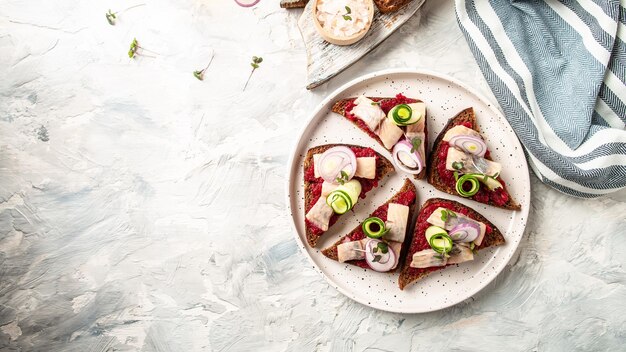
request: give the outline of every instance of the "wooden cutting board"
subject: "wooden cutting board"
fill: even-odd
[[[354,44],[347,46],[337,46],[324,41],[316,31],[312,16],[312,7],[315,1],[309,1],[304,10],[298,22],[299,28],[305,44],[307,55],[307,89],[313,89],[326,82],[371,51],[414,15],[426,0],[414,0],[398,11],[392,13],[382,14],[376,9],[371,28],[364,38]]]

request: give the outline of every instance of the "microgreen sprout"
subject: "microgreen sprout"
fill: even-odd
[[[127,11],[131,9],[145,5],[145,3],[141,4],[140,4],[132,6],[121,11],[113,12],[110,8],[108,11],[105,15],[107,20],[109,24],[113,26],[116,24],[117,16],[119,14]]]
[[[441,220],[445,222],[448,221],[449,218],[452,218],[458,216],[454,212],[447,209],[443,209],[441,213]]]
[[[349,6],[345,6],[346,12],[343,16],[343,19],[347,21],[350,20],[352,20],[352,17],[348,15],[352,14],[351,13],[351,10]]]
[[[130,45],[130,47],[128,53],[129,58],[134,58],[137,56],[144,56],[148,57],[155,58],[155,56],[139,53],[138,50],[140,49],[143,51],[153,52],[140,46],[136,38],[134,38]]]
[[[117,17],[116,18],[116,13],[114,13],[109,9],[107,13],[106,14],[106,18],[109,24],[113,26],[114,24],[115,26],[115,21]]]
[[[246,88],[254,71],[260,67],[260,63],[264,60],[263,59],[262,57],[253,56],[252,58],[251,67],[252,65],[252,70],[244,86],[243,90],[244,92]]]
[[[344,183],[348,181],[349,176],[346,172],[342,170],[340,173],[341,176],[336,178],[336,180],[339,184],[343,185]]]
[[[378,262],[382,259],[382,255],[380,254],[375,254],[378,253],[387,254],[389,250],[387,243],[383,242],[379,242],[376,247],[372,247],[372,254],[374,254],[374,257],[373,262]]]
[[[204,79],[204,75],[207,69],[208,69],[212,62],[214,57],[214,55],[213,53],[209,62],[205,68],[201,70],[193,71],[193,74],[197,79],[202,81]]]
[[[373,247],[373,253],[378,253],[378,251],[379,251],[384,254],[388,253],[388,247],[387,243],[383,242],[379,242],[376,247]]]
[[[421,146],[422,141],[420,138],[416,137],[412,139],[411,142],[412,147],[410,152],[413,153],[414,153],[419,150],[420,144]]]

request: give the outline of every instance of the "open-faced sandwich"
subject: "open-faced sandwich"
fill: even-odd
[[[408,285],[426,276],[431,272],[442,269],[446,266],[473,260],[475,251],[485,248],[504,244],[505,240],[501,232],[489,221],[473,209],[455,201],[438,198],[433,198],[425,202],[418,215],[411,244],[399,277],[399,286],[402,290]]]
[[[424,178],[426,171],[426,150],[427,140],[426,107],[424,102],[398,94],[394,97],[370,97],[362,96],[337,101],[331,111],[342,115],[349,120],[392,153],[395,165],[401,170],[410,174],[414,174],[417,179]]]
[[[378,186],[378,181],[394,170],[391,162],[370,148],[351,145],[328,144],[309,149],[304,161],[304,176],[305,224],[307,241],[311,248],[315,246],[319,237],[335,223],[339,216],[352,209],[359,199],[364,197],[372,189]]]
[[[395,271],[401,258],[402,248],[404,243],[409,222],[412,218],[416,197],[416,188],[410,180],[406,179],[402,188],[390,199],[384,204],[379,207],[361,224],[329,248],[323,250],[322,253],[327,257],[334,260],[381,272],[390,272]]]
[[[500,176],[503,165],[492,160],[487,146],[479,131],[473,109],[471,107],[462,111],[449,121],[435,141],[428,163],[428,182],[436,188],[447,193],[464,197],[483,203],[507,209],[518,210],[522,207],[514,201],[507,190],[504,182]]]

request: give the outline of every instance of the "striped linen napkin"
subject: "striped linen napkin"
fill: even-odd
[[[531,167],[543,182],[568,195],[589,198],[617,191],[626,186],[626,0],[616,1],[603,0],[591,1],[574,1],[456,0],[457,19],[476,60],[507,118],[523,145]]]

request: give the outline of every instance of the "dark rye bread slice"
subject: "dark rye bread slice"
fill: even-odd
[[[412,1],[413,0],[373,0],[380,11],[380,12],[385,13],[393,12],[398,10],[404,6]]]
[[[303,169],[305,171],[304,188],[305,214],[308,210],[307,206],[314,196],[311,186],[314,182],[310,182],[306,180],[306,170],[314,164],[313,154],[320,154],[333,147],[337,146],[341,146],[363,148],[367,148],[367,147],[345,144],[328,144],[315,147],[309,149],[304,160]],[[377,152],[375,152],[377,156],[376,180],[379,181],[394,170],[394,168],[391,162]],[[305,220],[305,229],[307,241],[311,247],[315,247],[320,236],[314,234],[311,228],[307,226]]]
[[[304,8],[308,2],[310,0],[281,0],[280,3],[280,7],[289,9],[296,8]]]
[[[427,165],[427,179],[429,183],[439,190],[455,196],[460,196],[456,191],[455,187],[451,187],[442,181],[436,166],[441,162],[446,162],[440,159],[438,154],[439,146],[442,141],[444,136],[448,130],[457,125],[467,122],[471,123],[472,129],[480,133],[473,107],[469,107],[461,111],[454,117],[450,119],[442,131],[437,137],[431,150]],[[490,200],[487,202],[482,202],[471,197],[467,197],[467,199],[471,199],[478,202],[510,210],[520,210],[521,206],[512,199],[511,195],[507,190],[508,200],[504,205],[499,205]],[[493,160],[489,157],[486,157],[486,159]]]
[[[431,198],[423,204],[417,219],[410,248],[405,258],[399,278],[399,285],[400,289],[404,289],[408,285],[425,277],[432,272],[446,268],[447,266],[427,268],[412,268],[410,265],[414,253],[430,248],[426,241],[424,231],[420,231],[420,224],[425,223],[427,218],[440,206],[458,212],[459,209],[465,209],[467,213],[465,215],[475,220],[483,223],[487,225],[488,229],[482,242],[475,250],[501,245],[505,243],[504,237],[499,229],[483,216],[473,209],[458,202],[451,200],[439,198]]]
[[[361,126],[355,121],[351,120],[346,117],[346,110],[349,104],[355,100],[355,98],[349,98],[336,101],[332,108],[332,111],[345,117],[349,121],[379,143],[381,146],[385,147],[381,139],[376,135],[371,133],[371,131],[366,127]],[[425,140],[421,143],[423,143],[425,148],[424,150],[427,155],[428,137],[428,127],[427,120],[425,120],[424,128]],[[367,98],[377,102],[383,102],[389,100],[395,99],[395,97],[369,97]],[[425,177],[427,170],[426,166],[419,174],[413,175],[417,179],[422,179]],[[413,99],[417,103],[422,101],[418,99]],[[424,161],[427,159],[425,154]],[[426,119],[428,117],[423,117]],[[392,151],[386,148],[385,149]]]
[[[399,197],[405,192],[409,190],[413,191],[415,194],[415,199],[409,206],[408,222],[413,219],[413,214],[415,210],[417,201],[417,194],[415,185],[408,179],[405,179],[405,182],[402,188],[391,198],[386,202],[377,208],[377,210],[390,203],[397,202]],[[362,225],[360,224],[354,228],[354,229],[331,246],[323,250],[322,253],[327,257],[338,262],[338,257],[337,246],[341,244],[346,237],[352,238],[352,235],[360,229]],[[403,255],[405,255],[408,247],[411,242],[411,237],[408,233],[410,228],[409,223],[407,223],[407,231],[400,255],[399,259],[399,263],[403,263]],[[359,266],[354,263],[358,261],[347,261],[346,263]],[[388,272],[395,272],[400,266],[399,264],[394,270]],[[374,216],[375,210],[370,216]]]

